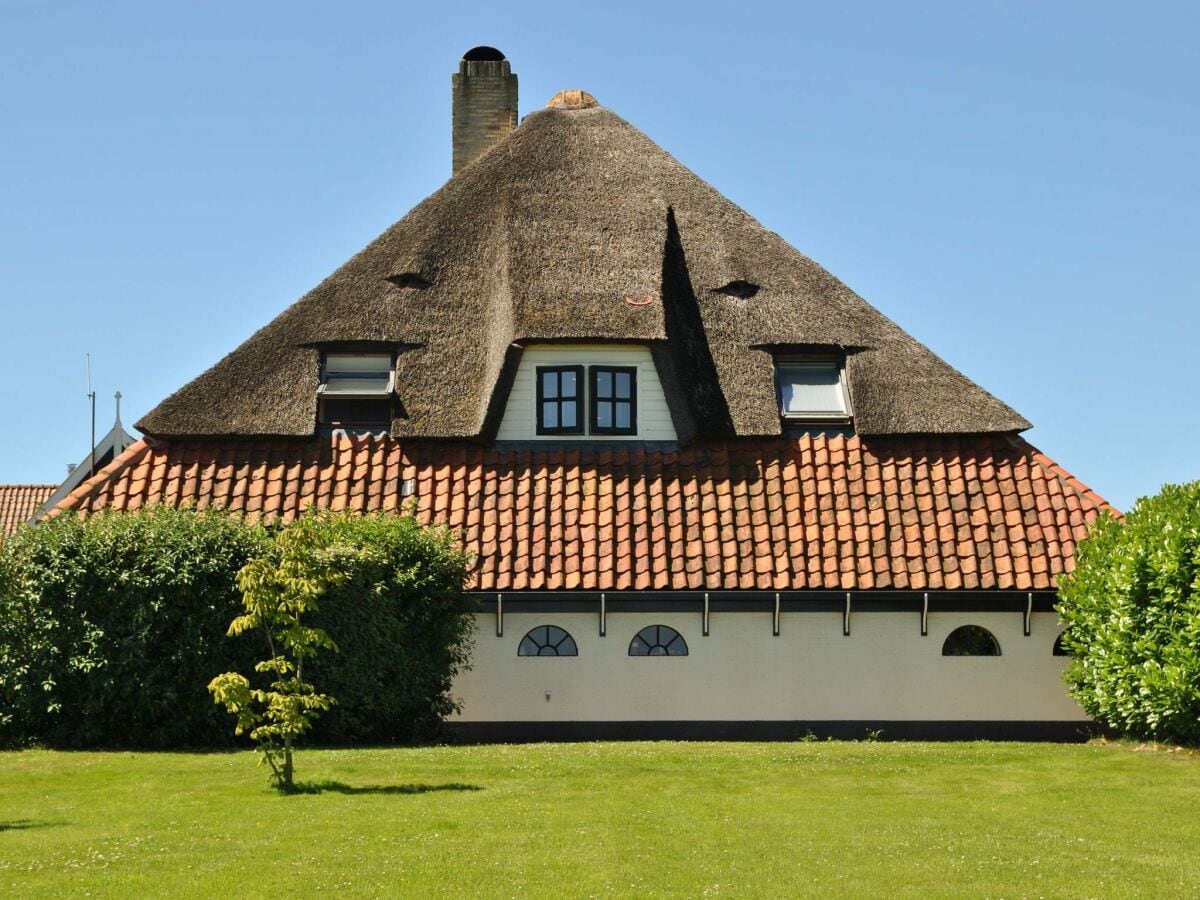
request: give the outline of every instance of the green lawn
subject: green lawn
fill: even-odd
[[[734,744],[610,743],[602,744],[306,751],[298,757],[298,779],[321,791],[286,797],[271,791],[252,754],[0,753],[0,894],[253,896],[349,893],[386,896],[794,895],[1183,896],[1200,892],[1200,756],[1133,750],[1127,745],[852,743]]]

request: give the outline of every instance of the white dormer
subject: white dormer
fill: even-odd
[[[677,441],[677,437],[651,351],[644,345],[606,344],[531,344],[524,349],[497,436],[497,440],[590,441]]]

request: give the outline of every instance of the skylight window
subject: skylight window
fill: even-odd
[[[353,432],[384,432],[390,427],[393,413],[392,400],[394,389],[394,357],[391,353],[368,352],[327,352],[324,357],[318,395],[318,417],[322,425]]]
[[[325,398],[355,399],[387,398],[394,390],[394,368],[391,354],[372,353],[367,354],[331,353],[326,355],[323,378],[318,392]]]
[[[851,415],[840,360],[785,360],[777,362],[777,382],[781,412],[784,419],[799,421],[817,421],[848,422]]]

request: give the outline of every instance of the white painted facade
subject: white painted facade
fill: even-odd
[[[644,345],[614,344],[532,344],[524,348],[496,440],[591,441],[676,441],[677,437],[657,370],[648,347]],[[604,365],[631,366],[637,368],[637,434],[633,436],[589,435],[566,436],[562,435],[538,436],[536,427],[537,367],[549,365]]]
[[[850,636],[843,636],[840,613],[783,613],[779,637],[772,635],[772,614],[763,612],[713,612],[708,637],[704,637],[699,613],[608,613],[606,637],[599,637],[597,613],[504,613],[504,636],[496,637],[496,615],[479,613],[471,669],[456,678],[453,694],[463,702],[458,722],[875,721],[963,721],[1084,722],[1088,717],[1068,694],[1060,676],[1068,660],[1051,652],[1061,629],[1055,613],[1033,613],[1030,636],[1023,635],[1022,615],[1011,612],[964,613],[930,612],[927,637],[920,635],[918,614],[874,612],[854,615]],[[628,646],[637,631],[649,624],[671,625],[688,641],[687,657],[629,657]],[[517,657],[518,644],[530,629],[548,623],[568,630],[578,645],[577,657]],[[1000,657],[942,657],[942,643],[954,627],[977,624],[991,631],[1001,646]]]

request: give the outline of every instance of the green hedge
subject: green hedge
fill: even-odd
[[[1061,580],[1059,612],[1067,627],[1062,646],[1075,657],[1064,674],[1072,694],[1091,716],[1110,727],[1134,737],[1200,745],[1200,481],[1182,486],[1166,486],[1158,496],[1141,499],[1123,522],[1107,517],[1097,520],[1088,539],[1079,545],[1075,571]]]
[[[417,742],[435,738],[440,721],[456,708],[450,693],[453,676],[468,663],[473,624],[463,596],[468,561],[451,533],[444,529],[423,527],[411,516],[374,515],[362,516],[323,516],[318,526],[331,532],[332,542],[372,548],[372,553],[343,562],[348,580],[322,598],[310,624],[325,630],[338,646],[339,653],[322,653],[305,663],[305,679],[338,701],[316,724],[311,735],[313,741],[339,744]],[[250,634],[241,640],[255,641]]]
[[[224,713],[214,707],[205,686],[214,673],[245,665],[254,656],[224,636],[230,620],[241,608],[235,575],[247,560],[267,547],[266,533],[225,514],[159,509],[133,514],[100,514],[86,520],[68,514],[14,534],[0,548],[0,738],[9,746],[36,742],[58,747],[167,747],[232,745]]]
[[[235,575],[249,559],[271,552],[270,532],[223,513],[156,508],[135,513],[103,513],[84,520],[69,514],[21,531],[0,545],[0,744],[15,746],[37,743],[60,747],[184,748],[234,746],[229,716],[212,702],[205,685],[223,671],[250,671],[263,650],[255,636],[226,637],[229,622],[243,611]],[[336,530],[338,539],[377,547],[373,563],[355,563],[343,588],[323,599],[314,623],[327,630],[342,650],[319,659],[307,672],[320,690],[336,696],[339,706],[314,730],[313,741],[332,743],[413,741],[429,738],[453,705],[449,690],[454,675],[467,661],[471,629],[462,594],[467,562],[448,531],[421,527],[411,516],[323,516],[322,527]]]

